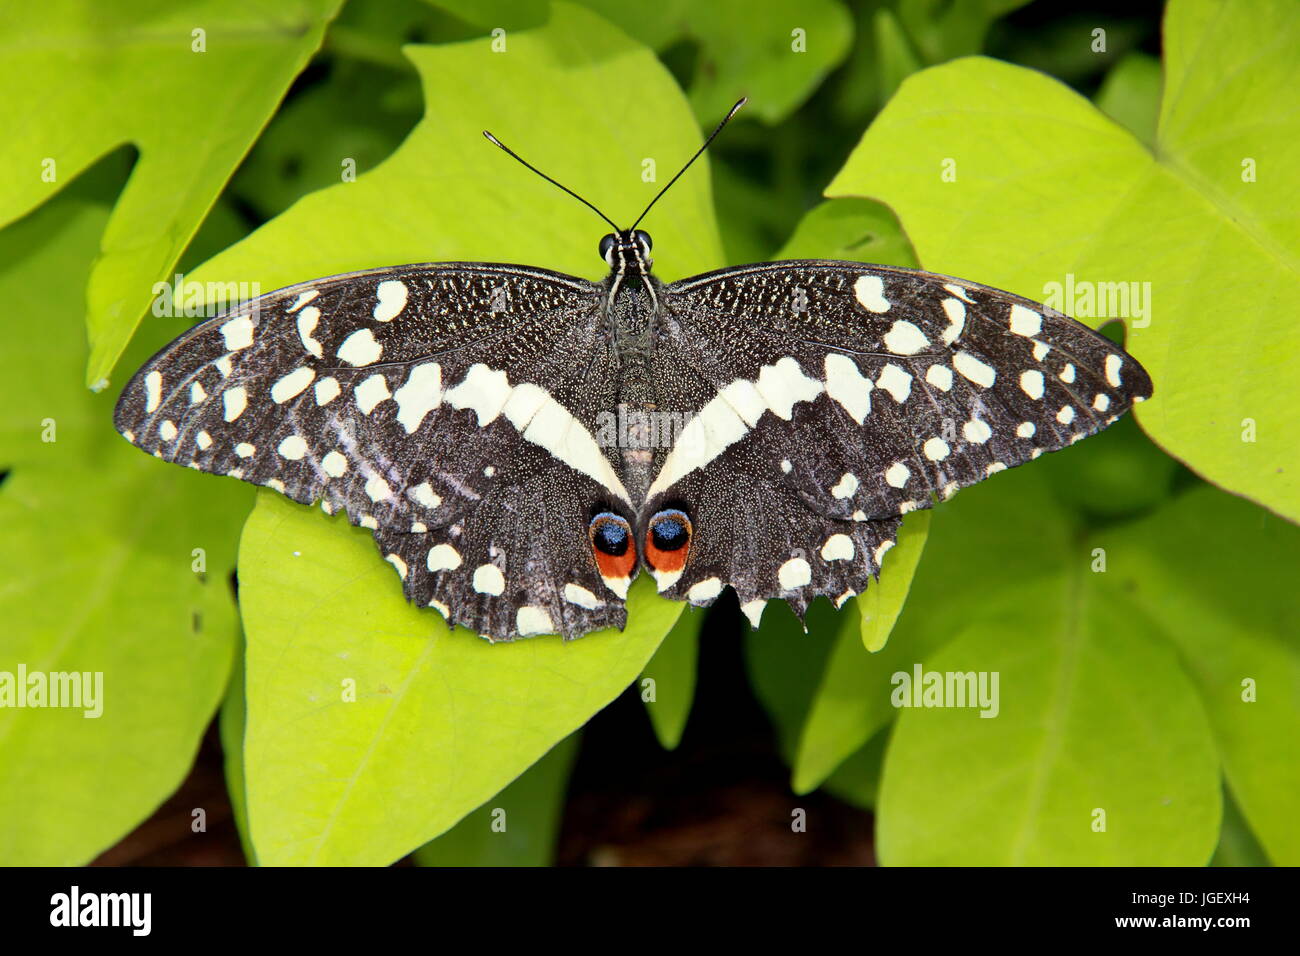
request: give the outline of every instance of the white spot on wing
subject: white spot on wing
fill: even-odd
[[[427,557],[426,566],[430,572],[436,572],[444,570],[454,570],[460,567],[462,563],[462,558],[458,550],[450,544],[440,543],[429,550]]]
[[[1044,378],[1040,371],[1031,369],[1022,372],[1019,383],[1022,391],[1032,399],[1041,399],[1044,393]]]
[[[993,368],[968,352],[962,351],[953,356],[952,364],[956,371],[964,377],[983,388],[991,388],[996,379],[996,373]]]
[[[472,583],[476,592],[497,596],[503,593],[505,585],[503,573],[495,565],[485,564],[478,567],[473,574]]]
[[[901,404],[908,398],[913,380],[911,375],[895,364],[887,364],[881,372],[876,382],[876,387],[884,390],[889,393],[896,403]]]
[[[603,606],[604,602],[586,588],[574,583],[566,583],[564,590],[564,596],[566,601],[588,610],[593,610]]]
[[[348,465],[348,461],[346,457],[336,450],[334,450],[325,455],[321,462],[322,469],[328,476],[336,478],[341,476],[347,471]]]
[[[884,298],[884,286],[882,277],[871,275],[861,275],[854,284],[854,291],[857,301],[866,309],[877,314],[887,312],[890,308],[890,303]]]
[[[892,487],[900,489],[904,487],[910,476],[910,470],[903,462],[895,462],[885,471],[884,475],[886,483]]]
[[[767,602],[765,599],[757,599],[746,602],[741,605],[741,609],[750,622],[753,628],[757,628],[760,626],[761,618]]]
[[[320,312],[318,308],[312,306],[302,310],[298,316],[296,322],[298,334],[305,350],[318,359],[323,357],[323,348],[320,342],[312,337],[320,319]]]
[[[793,590],[806,585],[811,582],[811,567],[805,559],[796,557],[788,560],[781,565],[778,571],[778,582],[783,590]]]
[[[307,449],[306,441],[300,435],[290,435],[281,441],[277,450],[280,456],[288,460],[300,460],[306,455]]]
[[[158,370],[152,370],[145,376],[146,400],[146,405],[145,409],[147,413],[153,413],[159,406],[161,399],[162,376]]]
[[[330,376],[317,381],[314,389],[316,402],[318,406],[326,405],[339,395],[341,391],[340,383],[334,377]]]
[[[248,458],[253,456],[256,452],[256,446],[250,443],[244,442],[235,445],[234,452],[238,458]]]
[[[373,475],[366,481],[365,490],[368,496],[376,503],[388,499],[392,497],[391,489],[385,479],[377,475]]]
[[[963,434],[967,441],[976,444],[983,444],[991,437],[992,433],[990,426],[983,420],[973,419],[963,424]]]
[[[178,436],[178,429],[172,420],[164,420],[160,426],[159,431],[160,437],[165,441],[172,441]]]
[[[951,346],[960,336],[964,329],[966,310],[965,305],[957,299],[951,298],[946,298],[940,303],[950,323],[940,337],[945,346]]]
[[[933,461],[940,461],[946,459],[950,453],[950,449],[947,443],[942,438],[936,437],[932,437],[925,442],[923,446],[923,452],[927,458]]]
[[[372,331],[368,328],[363,328],[352,333],[347,337],[337,351],[338,357],[353,366],[358,367],[372,364],[378,361],[382,354],[382,347],[375,339]]]
[[[505,372],[492,369],[479,362],[470,368],[462,381],[445,392],[444,399],[455,409],[471,409],[476,413],[478,426],[482,428],[496,419],[511,394],[511,388]]]
[[[694,584],[687,591],[687,600],[694,604],[703,604],[714,599],[721,593],[723,586],[719,578],[715,577],[710,577]]]
[[[953,284],[946,284],[942,287],[951,294],[961,299],[970,304],[975,304],[973,300],[969,297],[969,290],[963,287]]]
[[[190,396],[190,405],[198,404],[206,400],[207,394],[202,384],[197,380],[191,383]]]
[[[871,391],[874,386],[871,380],[863,375],[854,361],[847,356],[839,353],[828,353],[824,360],[825,378],[825,390],[828,396],[837,403],[859,424],[863,424],[871,409]]]
[[[1120,370],[1122,365],[1122,358],[1118,355],[1113,353],[1108,355],[1105,360],[1105,374],[1107,382],[1113,387],[1119,388],[1121,384]]]
[[[285,310],[289,313],[293,313],[314,299],[319,295],[319,291],[314,289],[309,289],[299,294],[291,305]]]
[[[839,560],[851,560],[855,554],[855,547],[851,538],[847,535],[841,533],[832,535],[825,541],[820,551],[821,557],[827,562]]]
[[[859,482],[855,474],[851,473],[844,473],[839,481],[831,490],[833,497],[840,499],[846,499],[851,497],[856,491],[859,486]]]
[[[952,371],[946,365],[934,364],[927,369],[926,380],[930,385],[946,392],[951,389],[953,378]]]
[[[315,378],[314,370],[305,366],[301,366],[278,380],[271,388],[271,396],[274,403],[281,404],[295,397],[307,388]]]
[[[386,280],[379,283],[376,290],[377,302],[373,311],[373,316],[376,321],[383,322],[388,322],[394,319],[406,306],[408,297],[408,287],[399,280]]]
[[[252,344],[254,328],[252,321],[248,316],[238,316],[220,326],[220,331],[223,337],[227,351],[232,352],[246,348]]]
[[[791,421],[794,405],[799,402],[811,402],[824,390],[821,383],[804,375],[797,361],[788,356],[780,359],[775,363],[761,367],[756,384],[758,392],[762,395],[768,410],[783,420]]]
[[[537,606],[523,606],[518,609],[516,616],[516,628],[521,636],[530,636],[545,633],[554,633],[555,629],[550,615],[547,609]]]
[[[1016,303],[1010,309],[1010,331],[1014,334],[1026,337],[1032,337],[1038,335],[1041,330],[1042,318],[1041,314]]]
[[[424,482],[410,489],[409,494],[411,498],[421,505],[431,510],[437,508],[441,503],[441,498],[433,492],[431,485],[427,482]]]
[[[413,433],[420,425],[428,413],[440,405],[442,400],[441,369],[437,363],[425,363],[411,369],[405,383],[392,395],[399,408],[396,420],[404,427],[408,434]]]
[[[236,386],[223,393],[224,420],[228,422],[237,420],[247,407],[247,392],[243,386]]]
[[[906,320],[896,320],[883,338],[884,345],[890,352],[900,355],[913,355],[924,350],[930,346],[930,342],[916,325]]]
[[[368,377],[354,388],[354,395],[358,408],[365,414],[369,415],[377,405],[391,397],[386,379],[384,375],[377,373]]]

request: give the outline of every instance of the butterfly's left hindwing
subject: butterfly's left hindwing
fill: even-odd
[[[617,403],[598,285],[541,270],[473,264],[443,264],[344,275],[278,290],[197,326],[157,355],[126,385],[115,412],[116,427],[134,444],[165,460],[271,487],[304,504],[319,501],[327,511],[345,511],[353,523],[372,529],[381,551],[398,570],[410,599],[494,639],[542,632],[575,635],[625,621],[622,600],[602,583],[584,533],[594,503],[631,516],[625,489],[591,435],[598,412]]]
[[[689,405],[691,418],[659,465],[644,514],[673,505],[693,515],[694,532],[686,565],[665,591],[669,597],[711,599],[714,580],[734,586],[743,603],[783,596],[799,611],[817,594],[837,599],[862,589],[895,537],[900,516],[994,474],[1091,435],[1151,393],[1151,381],[1138,363],[1118,346],[1069,317],[1008,293],[942,275],[845,262],[797,261],[731,268],[665,287],[665,335],[706,388],[674,389],[668,377],[658,406]]]

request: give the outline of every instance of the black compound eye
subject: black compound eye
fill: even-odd
[[[691,536],[691,523],[685,514],[678,510],[667,510],[659,512],[652,520],[650,530],[652,546],[662,552],[672,552],[680,550],[688,544]]]
[[[599,245],[599,252],[600,256],[612,265],[611,254],[615,244],[616,238],[613,234],[607,234],[601,238]]]
[[[589,529],[593,547],[599,552],[617,558],[627,553],[632,537],[630,526],[626,520],[619,516],[608,512],[603,512],[593,517]]]
[[[646,253],[650,252],[652,248],[652,240],[650,235],[642,230],[638,229],[633,232],[633,237],[643,248]]]

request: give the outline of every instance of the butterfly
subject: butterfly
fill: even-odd
[[[115,409],[115,425],[128,441],[164,460],[262,485],[368,528],[410,600],[495,641],[556,632],[566,638],[625,624],[630,580],[645,569],[666,597],[709,606],[730,586],[755,628],[769,599],[784,599],[800,617],[817,595],[841,605],[876,579],[904,515],[1004,470],[1093,435],[1152,392],[1150,377],[1132,356],[1086,326],[1038,303],[977,283],[923,271],[830,260],[779,261],[726,268],[664,285],[652,273],[652,239],[638,223],[740,108],[742,99],[628,230],[485,134],[520,162],[597,212],[614,230],[598,244],[609,273],[597,282],[529,266],[477,263],[419,264],[349,273],[297,284],[254,299],[191,329],[156,354],[127,384]]]

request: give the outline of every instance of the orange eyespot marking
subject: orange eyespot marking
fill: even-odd
[[[683,511],[675,509],[666,509],[659,512],[650,520],[645,543],[646,562],[656,571],[663,573],[680,572],[685,564],[693,531],[691,521]]]
[[[589,536],[599,572],[609,587],[622,597],[625,593],[637,561],[637,557],[632,530],[628,522],[620,516],[609,512],[602,512],[593,517],[589,525]]]

